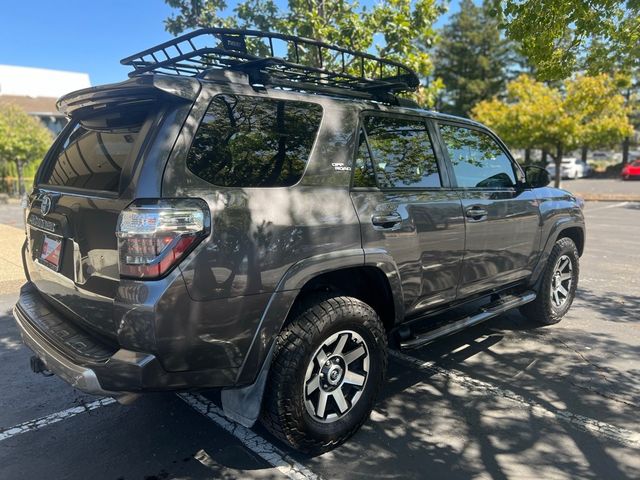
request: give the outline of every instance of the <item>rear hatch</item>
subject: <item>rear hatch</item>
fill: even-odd
[[[27,212],[28,266],[30,279],[39,291],[51,299],[54,307],[93,330],[112,338],[116,337],[116,327],[113,316],[113,303],[120,281],[116,229],[119,214],[141,193],[160,196],[160,182],[146,177],[141,180],[141,167],[152,147],[164,117],[176,122],[175,110],[186,102],[184,97],[195,97],[197,90],[181,92],[182,98],[158,88],[152,78],[132,80],[115,85],[81,91],[62,98],[58,107],[72,117],[71,121],[55,142],[39,169]],[[154,150],[154,168],[161,171],[168,152],[156,159]],[[142,190],[137,183],[146,182]]]

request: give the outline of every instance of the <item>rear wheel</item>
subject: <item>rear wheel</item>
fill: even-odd
[[[548,259],[541,281],[541,285],[536,298],[533,302],[527,304],[520,308],[521,312],[530,319],[540,324],[547,325],[558,323],[570,308],[574,298],[577,286],[579,274],[579,254],[573,241],[569,238],[561,238],[555,244]]]
[[[296,317],[279,335],[264,399],[261,421],[270,432],[294,448],[307,453],[320,453],[335,447],[353,435],[368,418],[383,383],[387,364],[387,343],[385,331],[377,314],[370,306],[353,297],[317,297],[303,308]]]

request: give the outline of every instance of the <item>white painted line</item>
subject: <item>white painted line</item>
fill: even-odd
[[[389,350],[390,355],[400,361],[411,365],[419,369],[444,376],[467,389],[486,395],[500,396],[518,403],[536,416],[543,418],[549,418],[567,423],[583,431],[615,441],[626,446],[635,448],[640,447],[640,433],[622,428],[564,410],[546,407],[534,400],[528,399],[510,390],[499,387],[490,383],[471,378],[466,375],[439,367],[433,362],[427,362],[394,350]]]
[[[226,418],[222,410],[211,401],[199,394],[181,393],[177,395],[190,406],[197,411],[211,420],[226,431],[238,439],[243,445],[289,478],[297,480],[320,480],[320,477],[301,464],[290,457],[277,447],[250,429]]]
[[[20,434],[27,433],[62,421],[80,414],[94,410],[115,403],[116,399],[106,397],[81,406],[74,407],[55,413],[36,419],[27,421],[18,425],[0,431],[0,441],[2,441]]]

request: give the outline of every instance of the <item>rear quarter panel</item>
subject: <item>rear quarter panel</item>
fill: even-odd
[[[182,328],[191,338],[192,348],[199,353],[188,368],[198,368],[214,361],[212,344],[230,341],[241,356],[248,351],[261,322],[261,317],[285,273],[296,263],[306,258],[344,250],[361,249],[359,222],[349,195],[350,171],[334,168],[334,163],[347,165],[354,139],[353,132],[357,114],[344,107],[342,102],[316,96],[302,95],[291,92],[258,92],[240,85],[207,85],[203,89],[181,134],[164,173],[162,192],[163,197],[196,197],[205,199],[211,211],[212,233],[180,266],[191,301],[180,312]],[[303,178],[296,186],[282,188],[228,188],[215,186],[194,175],[186,166],[186,158],[192,140],[212,98],[218,93],[256,95],[320,103],[323,108],[323,119]],[[288,313],[286,307],[282,312],[282,322]],[[272,339],[261,339],[265,347]],[[299,289],[302,285],[293,285],[290,289]]]

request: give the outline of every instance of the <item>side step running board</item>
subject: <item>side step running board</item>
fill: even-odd
[[[444,325],[435,329],[414,337],[408,340],[402,341],[400,345],[402,349],[410,349],[419,347],[432,342],[439,338],[453,334],[474,325],[481,323],[497,316],[507,311],[533,301],[536,297],[536,293],[532,291],[527,291],[521,294],[504,296],[495,302],[485,307],[478,313]]]

